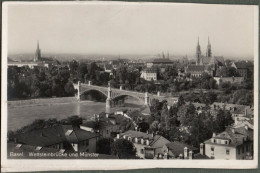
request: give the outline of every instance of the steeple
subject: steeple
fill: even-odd
[[[208,36],[208,42],[206,54],[207,57],[211,57],[212,55],[211,46],[210,41]]]
[[[199,65],[202,63],[201,60],[201,51],[199,42],[199,38],[198,36],[198,41],[196,51],[196,64]]]
[[[41,56],[41,51],[39,47],[39,41],[37,41],[37,48],[35,54],[34,61],[36,62],[40,60]]]

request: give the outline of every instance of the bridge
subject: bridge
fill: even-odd
[[[130,96],[135,98],[141,101],[142,104],[146,105],[150,105],[152,99],[158,99],[159,101],[166,100],[169,106],[177,103],[178,101],[178,97],[169,97],[161,96],[159,91],[156,96],[147,92],[137,92],[133,91],[125,90],[120,85],[120,89],[112,88],[110,86],[106,87],[104,87],[93,85],[92,85],[90,80],[88,84],[86,84],[78,82],[77,84],[73,84],[74,87],[77,91],[76,97],[80,102],[81,95],[82,95],[87,92],[93,90],[100,92],[107,97],[106,102],[106,108],[112,108],[115,103],[117,99],[121,99],[121,101],[124,102],[124,99],[122,99],[125,96]]]

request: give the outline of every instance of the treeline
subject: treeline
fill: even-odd
[[[184,99],[180,97],[178,104],[169,108],[166,101],[159,102],[157,99],[152,100],[150,108],[151,112],[151,116],[148,118],[143,120],[142,128],[146,127],[144,123],[148,125],[147,129],[152,133],[156,133],[163,136],[171,141],[180,141],[199,148],[199,144],[212,137],[213,132],[219,133],[225,130],[225,128],[233,123],[232,114],[228,111],[220,109],[216,114],[212,115],[209,110],[209,107],[207,107],[199,113],[193,104],[185,104]]]
[[[17,67],[8,67],[8,82],[7,86],[8,100],[17,99],[37,98],[42,97],[51,97],[55,96],[57,97],[61,97],[74,96],[75,92],[72,82],[70,80],[70,70],[66,67],[59,67],[53,66],[49,68],[39,67],[35,67],[32,69],[26,66],[22,67]]]

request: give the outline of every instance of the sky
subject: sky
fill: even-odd
[[[73,4],[41,3],[8,4],[7,32],[8,40],[8,53],[34,53],[36,49],[38,39],[42,53],[67,53],[90,54],[156,54],[167,51],[172,55],[183,55],[194,56],[197,43],[199,38],[202,53],[205,54],[209,36],[214,56],[253,57],[254,51],[254,11],[253,6],[247,6],[191,4],[159,3],[140,3],[118,2],[114,3],[108,2],[89,2],[85,3],[77,1]]]

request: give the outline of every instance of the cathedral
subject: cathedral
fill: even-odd
[[[215,75],[217,69],[223,67],[225,62],[223,56],[212,56],[212,51],[210,41],[208,36],[208,43],[205,56],[203,54],[202,56],[201,48],[199,42],[199,38],[197,44],[195,57],[196,61],[196,65],[188,65],[186,68],[186,73],[190,73],[192,77],[200,77],[203,72],[205,72],[213,76]]]

